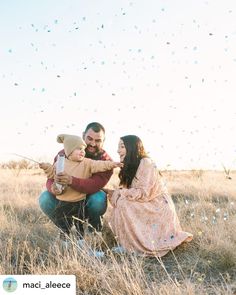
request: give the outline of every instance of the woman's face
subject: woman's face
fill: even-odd
[[[120,157],[120,162],[123,162],[126,155],[126,150],[123,140],[120,139],[118,146],[117,154],[118,153]]]

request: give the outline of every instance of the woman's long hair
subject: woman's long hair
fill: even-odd
[[[120,171],[119,175],[120,181],[120,185],[122,185],[128,188],[129,188],[136,173],[139,165],[142,158],[148,157],[143,145],[143,144],[140,138],[134,135],[128,135],[120,138],[124,143],[126,150],[126,155],[123,162],[124,164],[123,168]]]

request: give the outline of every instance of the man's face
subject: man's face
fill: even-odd
[[[83,138],[85,142],[87,145],[86,149],[86,153],[88,153],[92,155],[97,154],[103,147],[105,136],[103,131],[102,130],[99,132],[94,132],[90,127],[87,132],[83,134]]]

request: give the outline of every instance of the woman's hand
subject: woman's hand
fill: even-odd
[[[111,198],[114,191],[115,190],[107,189],[103,189],[103,190],[107,195],[108,199],[110,199]]]

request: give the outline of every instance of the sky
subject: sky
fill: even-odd
[[[109,1],[51,0],[4,0],[0,0],[0,100],[1,104],[0,113],[0,162],[18,158],[13,155],[15,153],[41,161],[51,161],[62,147],[56,140],[57,135],[61,133],[80,135],[88,123],[97,121],[104,125],[106,132],[105,149],[114,160],[118,160],[117,149],[119,138],[124,135],[135,134],[141,138],[147,151],[160,169],[222,169],[223,165],[231,169],[236,169],[236,108],[234,104],[236,88],[236,3],[232,0],[214,0],[210,1],[192,0]]]

